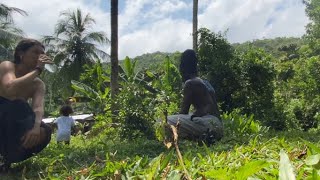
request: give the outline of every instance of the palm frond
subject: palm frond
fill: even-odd
[[[16,29],[4,29],[0,28],[0,40],[10,39],[17,40],[23,38],[23,34],[21,34],[22,32],[20,30]]]
[[[46,44],[51,44],[51,46],[48,45],[51,50],[50,51],[55,60],[55,62],[59,62],[62,67],[59,73],[64,73],[68,74],[69,79],[77,80],[84,69],[83,68],[83,64],[90,64],[94,63],[98,59],[102,59],[104,62],[110,55],[96,47],[99,45],[106,45],[109,41],[105,33],[103,32],[93,32],[89,31],[91,25],[95,22],[93,18],[88,14],[83,14],[79,8],[74,11],[67,10],[60,13],[61,18],[56,25],[55,30],[53,36],[45,36],[43,39]]]
[[[57,40],[59,38],[52,36],[43,36],[41,39],[42,43],[46,45],[50,45],[51,42],[52,44],[52,42]]]
[[[0,62],[3,60],[13,59],[13,47],[9,47],[8,49],[8,47],[1,44],[0,45]]]
[[[92,54],[94,57],[98,57],[100,60],[100,58],[103,59],[107,59],[107,61],[110,57],[109,54],[102,50],[96,47],[96,45],[92,43],[86,42],[84,43],[83,44],[84,48],[87,52],[91,52],[88,54]]]
[[[18,13],[24,16],[25,16],[29,15],[23,10],[18,8],[12,7],[7,6],[1,3],[0,4],[0,20],[2,20],[6,22],[12,23],[14,22],[12,16],[13,13]]]
[[[14,24],[7,22],[2,22],[4,23],[0,23],[0,29],[2,29],[12,33],[15,34],[23,36],[24,34],[22,30],[14,26]]]
[[[59,20],[57,24],[56,23],[55,32],[56,36],[59,36],[60,34],[65,32],[66,30],[66,26],[67,22],[64,20]]]
[[[92,18],[90,14],[87,14],[84,18],[82,24],[83,27],[86,28],[89,26],[90,26],[96,23],[94,19]]]
[[[3,49],[2,52],[7,52],[5,53],[1,53],[4,58],[10,58],[11,60],[15,44],[21,39],[24,37],[20,34],[17,34],[21,32],[17,30],[18,33],[14,33],[15,31],[15,29],[10,30],[8,29],[1,29],[0,27],[0,45],[1,45]],[[3,55],[6,54],[5,56]]]
[[[89,33],[84,37],[82,41],[87,42],[97,42],[101,44],[107,44],[105,43],[109,44],[110,42],[105,33],[103,32],[92,32],[90,33]]]

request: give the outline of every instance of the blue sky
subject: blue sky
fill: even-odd
[[[305,33],[305,27],[308,22],[308,18],[306,17],[302,0],[199,0],[199,27],[204,27],[216,32],[220,31],[225,32],[228,40],[232,43],[250,41],[256,39],[280,37],[299,37]],[[119,54],[121,59],[126,56],[133,57],[146,53],[151,53],[157,51],[170,52],[181,51],[192,47],[192,0],[119,0]],[[27,36],[37,38],[43,35],[52,35],[54,27],[59,18],[59,13],[63,10],[80,8],[86,13],[90,13],[97,22],[93,29],[96,31],[105,31],[110,37],[110,1],[106,0],[61,0],[39,1],[13,0],[1,0],[7,5],[20,8],[28,12],[29,16],[26,17],[15,15],[16,25],[23,29]],[[110,47],[100,47],[108,52]]]

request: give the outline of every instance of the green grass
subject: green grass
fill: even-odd
[[[0,179],[112,179],[116,178],[129,179],[160,179],[164,178],[171,179],[180,179],[188,174],[193,179],[245,179],[249,178],[262,179],[279,179],[279,170],[284,175],[293,175],[298,179],[317,179],[320,164],[318,156],[313,155],[320,155],[319,139],[320,135],[317,131],[311,132],[305,132],[296,131],[292,132],[269,132],[263,135],[253,135],[241,137],[233,137],[227,136],[211,147],[200,146],[196,143],[187,141],[180,141],[179,146],[187,172],[185,172],[177,158],[175,148],[166,149],[162,143],[154,140],[140,139],[133,141],[125,141],[115,140],[107,136],[100,135],[100,137],[88,138],[81,136],[73,137],[70,146],[58,146],[54,139],[54,134],[52,141],[46,149],[39,154],[23,162],[14,165],[15,172],[7,175],[0,175]],[[280,164],[280,153],[283,149],[281,156],[282,161]],[[290,170],[289,163],[293,164]],[[289,156],[289,161],[285,158]]]

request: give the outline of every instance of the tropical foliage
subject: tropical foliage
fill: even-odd
[[[23,15],[27,15],[28,14],[24,11],[18,8],[13,7],[9,7],[4,4],[0,3],[0,59],[12,59],[13,57],[13,52],[15,45],[15,44],[23,35],[23,31],[17,27],[15,25],[13,17],[13,14],[16,13]]]
[[[108,54],[102,50],[97,47],[100,45],[105,45],[109,42],[104,32],[99,32],[91,31],[92,26],[95,24],[95,20],[89,14],[85,14],[79,9],[78,9],[74,11],[69,10],[61,13],[61,19],[57,22],[56,27],[54,31],[54,35],[48,36],[43,37],[43,42],[48,48],[48,53],[52,56],[54,61],[60,68],[57,76],[56,77],[58,82],[64,84],[64,87],[70,88],[71,80],[79,80],[80,75],[84,70],[84,65],[92,65],[96,62],[100,60],[106,62],[108,58]],[[67,94],[70,95],[70,92],[67,91]],[[59,88],[63,88],[60,85]]]

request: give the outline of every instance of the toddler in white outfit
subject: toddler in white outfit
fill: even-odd
[[[57,123],[58,130],[57,131],[57,138],[56,136],[57,143],[62,142],[69,145],[70,144],[71,134],[71,129],[75,124],[75,122],[73,118],[69,116],[73,111],[71,107],[67,105],[64,105],[60,110],[60,112],[61,116],[55,120],[55,123]]]

